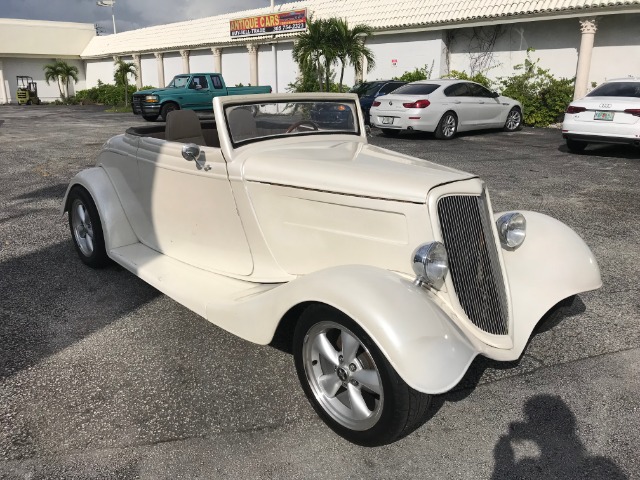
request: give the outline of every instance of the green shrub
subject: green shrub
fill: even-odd
[[[99,80],[97,86],[92,88],[76,92],[75,99],[78,103],[85,105],[94,104],[101,104],[105,105],[116,106],[124,103],[124,86],[120,85],[104,84]],[[128,90],[129,98],[130,100],[134,92],[138,90],[135,85],[129,85]],[[153,89],[157,87],[147,86],[143,86],[141,90]]]
[[[449,74],[445,75],[443,78],[450,78],[471,81],[478,83],[484,86],[489,89],[492,89],[493,81],[486,76],[482,73],[477,73],[473,75],[470,75],[463,71],[452,70]]]
[[[524,112],[524,121],[528,126],[545,127],[560,120],[565,109],[572,99],[573,94],[574,80],[565,78],[556,79],[549,71],[538,66],[539,59],[532,61],[529,55],[534,49],[528,49],[524,64],[516,65],[513,70],[521,72],[510,77],[503,77],[498,79],[502,94],[515,99],[522,103]]]
[[[421,68],[416,68],[415,70],[406,72],[399,77],[394,77],[393,80],[398,80],[402,81],[411,82],[422,80],[430,79],[431,78],[434,66],[433,60],[429,68],[425,63],[425,66]]]

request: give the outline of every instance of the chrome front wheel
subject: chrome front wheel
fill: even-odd
[[[323,421],[339,435],[356,444],[368,446],[384,445],[406,436],[426,421],[431,396],[415,391],[404,382],[372,339],[354,320],[332,307],[322,304],[313,304],[305,309],[298,321],[294,335],[293,350],[297,374],[306,395],[315,410]]]
[[[357,336],[347,328],[332,321],[322,321],[312,326],[306,334],[303,345],[302,360],[307,380],[316,399],[331,418],[348,429],[359,431],[366,430],[374,426],[380,418],[384,402],[381,378],[377,366],[370,353]]]
[[[71,208],[71,228],[74,238],[76,244],[83,255],[88,257],[92,255],[94,251],[94,233],[91,221],[87,208],[80,198],[76,198],[73,202]]]
[[[77,252],[82,261],[91,267],[98,268],[106,265],[110,262],[106,251],[101,222],[94,202],[91,196],[83,187],[75,186],[69,193],[66,205],[69,213],[69,225],[72,238]]]

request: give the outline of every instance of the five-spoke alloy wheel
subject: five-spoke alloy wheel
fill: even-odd
[[[431,396],[411,389],[398,375],[377,346],[358,324],[342,313],[324,304],[314,304],[304,311],[297,325],[294,338],[294,358],[299,379],[306,394],[317,413],[334,431],[348,440],[361,445],[372,446],[387,444],[408,434],[425,421]]]
[[[94,202],[88,192],[82,187],[74,187],[70,192],[68,196],[67,204],[69,212],[69,226],[76,250],[82,261],[86,264],[94,268],[99,268],[110,262],[106,252],[101,222]]]

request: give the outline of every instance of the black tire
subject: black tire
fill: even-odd
[[[457,117],[455,113],[451,111],[444,113],[438,124],[434,133],[437,139],[445,140],[449,140],[455,137],[457,131],[458,121]]]
[[[570,139],[566,139],[566,144],[569,151],[573,153],[580,153],[584,151],[587,146],[587,142],[578,141]]]
[[[32,101],[31,100],[27,100],[26,105],[32,105]]]
[[[396,137],[400,134],[400,130],[398,129],[392,129],[382,128],[381,130],[383,134],[384,135],[388,137]]]
[[[523,127],[523,121],[521,109],[517,107],[513,107],[509,112],[503,128],[504,131],[509,132],[520,131]]]
[[[84,188],[77,186],[70,191],[67,202],[69,217],[69,224],[71,235],[76,250],[81,260],[87,265],[92,268],[100,268],[109,264],[110,260],[106,252],[103,231],[99,215],[94,202],[89,193]]]
[[[158,119],[159,115],[142,115],[143,119],[147,121],[152,122],[156,121]]]
[[[160,113],[162,120],[166,122],[168,113],[175,110],[179,110],[181,108],[177,104],[172,102],[168,102],[162,106]]]
[[[337,434],[356,444],[366,446],[377,446],[387,444],[406,436],[424,423],[427,419],[431,396],[412,389],[399,376],[373,341],[353,320],[342,313],[324,304],[314,304],[303,312],[296,326],[293,344],[294,360],[299,380],[307,397],[320,418]],[[322,336],[330,342],[330,355],[324,356],[316,346],[324,343]],[[351,349],[343,347],[349,339],[355,347]],[[355,379],[368,380],[372,388]],[[327,381],[329,375],[336,378]],[[360,403],[360,409],[353,405]],[[329,356],[333,356],[334,360],[328,360]]]

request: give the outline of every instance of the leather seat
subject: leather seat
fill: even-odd
[[[202,146],[206,146],[202,131],[199,118],[194,110],[175,110],[168,113],[166,122],[165,135],[165,140],[186,143],[194,143]]]

